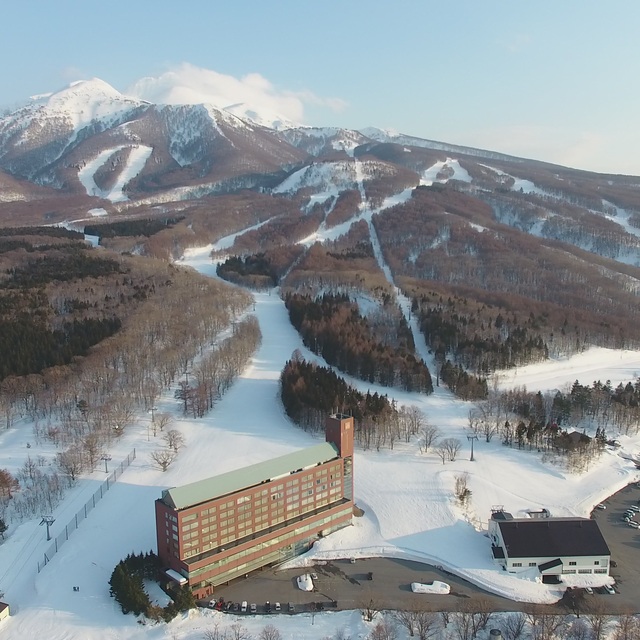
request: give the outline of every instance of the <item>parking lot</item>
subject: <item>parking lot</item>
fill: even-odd
[[[607,596],[607,606],[616,612],[621,612],[626,610],[637,611],[640,597],[640,530],[631,527],[621,520],[623,513],[631,504],[636,505],[640,499],[640,489],[634,483],[627,486],[602,503],[608,508],[604,510],[595,509],[592,515],[597,521],[603,535],[611,551],[611,556],[616,565],[612,567],[610,572],[616,581],[616,596]],[[636,516],[635,520],[640,521],[640,517]]]
[[[513,602],[482,590],[464,580],[429,565],[407,560],[388,558],[357,559],[353,564],[349,559],[329,561],[304,569],[281,571],[267,569],[253,573],[248,578],[237,580],[216,590],[216,598],[223,597],[226,601],[256,603],[257,613],[265,613],[265,602],[269,601],[272,612],[276,601],[281,604],[281,614],[287,614],[289,602],[293,605],[295,613],[312,613],[319,610],[358,609],[371,602],[384,609],[409,608],[419,603],[424,610],[457,610],[460,601],[480,597],[496,610],[511,610],[515,607]],[[447,595],[429,594],[414,594],[411,590],[411,582],[428,582],[439,579],[451,585],[451,593]],[[296,578],[305,571],[315,575],[313,592],[304,592],[297,587]]]

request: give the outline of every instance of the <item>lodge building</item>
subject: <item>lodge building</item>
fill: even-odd
[[[579,575],[594,575],[609,576],[611,552],[595,520],[575,517],[553,518],[545,509],[542,517],[515,518],[501,507],[493,508],[488,528],[493,560],[507,572],[524,575],[531,571],[545,583],[560,583],[564,576]]]
[[[204,598],[213,592],[214,587],[262,567],[279,563],[307,551],[315,540],[350,524],[353,511],[353,466],[354,418],[341,414],[327,416],[325,432],[326,442],[292,453],[186,485],[165,490],[155,504],[158,555],[168,581],[189,585],[197,598]]]

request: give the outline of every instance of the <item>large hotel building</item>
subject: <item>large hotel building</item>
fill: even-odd
[[[327,417],[325,443],[186,485],[165,490],[155,504],[158,555],[169,580],[190,586],[196,598],[204,598],[213,592],[214,587],[262,567],[279,563],[307,551],[315,540],[351,523],[353,508],[353,441],[354,419],[349,416],[336,414]]]

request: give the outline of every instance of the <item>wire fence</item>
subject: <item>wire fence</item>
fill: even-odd
[[[51,545],[45,553],[42,561],[38,561],[38,574],[43,569],[68,539],[70,535],[88,515],[130,464],[137,457],[134,449],[107,478],[100,486],[89,500],[85,504],[65,526],[64,530],[53,540]]]

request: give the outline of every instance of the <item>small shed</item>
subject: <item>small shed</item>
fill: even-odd
[[[0,621],[4,620],[10,616],[10,609],[9,605],[3,602],[0,602]]]

